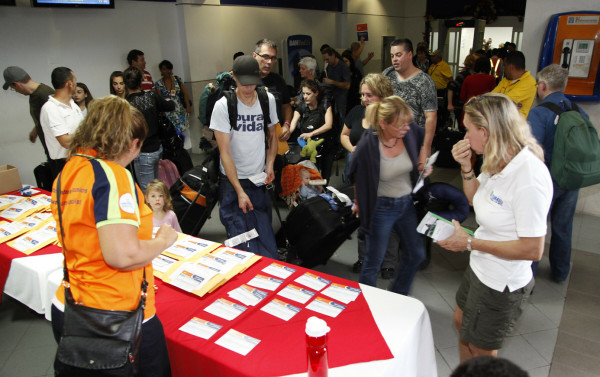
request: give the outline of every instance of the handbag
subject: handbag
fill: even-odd
[[[104,310],[85,306],[75,302],[71,292],[65,252],[66,248],[62,221],[61,200],[61,173],[57,182],[57,197],[59,221],[64,255],[64,277],[65,301],[63,329],[55,357],[54,368],[56,376],[78,376],[128,377],[137,375],[139,363],[139,356],[147,288],[146,273],[145,268],[141,288],[141,295],[137,310]]]
[[[169,152],[173,152],[178,151],[183,148],[184,142],[184,137],[177,131],[175,127],[169,119],[164,113],[159,113],[158,117],[159,129],[159,136],[164,150]]]

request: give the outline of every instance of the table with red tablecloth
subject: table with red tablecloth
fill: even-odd
[[[328,342],[329,377],[400,376],[436,376],[437,372],[431,327],[427,310],[419,300],[321,273],[314,273],[335,283],[360,288],[363,292],[334,319],[306,308],[310,301],[303,305],[279,296],[277,292],[309,270],[288,264],[297,271],[285,280],[276,291],[272,292],[256,306],[251,306],[235,320],[227,321],[203,310],[218,298],[226,298],[234,302],[228,295],[230,291],[249,281],[264,268],[275,261],[268,258],[262,258],[243,273],[235,276],[217,290],[201,298],[155,279],[157,288],[156,297],[157,313],[164,326],[174,376],[188,377],[201,376],[306,376],[306,357],[304,327],[308,317],[315,315],[325,320],[331,329]],[[39,313],[45,312],[61,277],[61,249],[52,244],[28,256],[13,249],[5,244],[0,244],[0,288],[3,289],[8,276],[7,293]],[[215,344],[214,343],[231,328],[261,341],[246,357]],[[223,326],[217,333],[207,340],[189,334],[178,329],[195,316]],[[287,322],[259,309],[276,297],[288,303],[303,309]]]
[[[59,255],[52,256],[50,255],[61,253],[61,249],[54,245],[47,246],[29,255],[27,255],[8,246],[6,242],[0,244],[0,291],[5,291],[5,285],[15,259],[28,258],[24,260],[18,262],[29,268],[31,264],[32,273],[40,275],[39,279],[44,280],[50,270],[60,267],[60,260],[62,260]],[[10,280],[9,285],[11,289],[6,293],[30,307],[39,313],[43,313],[43,308],[39,307],[42,300],[42,296],[46,292],[36,292],[35,304],[31,304],[30,297],[24,298],[22,296],[30,296],[30,292],[34,291],[38,291],[37,282],[31,280],[31,276],[14,277],[20,281],[12,285]],[[41,192],[34,195],[42,194],[51,195],[46,190],[36,189]],[[13,270],[13,275],[21,273],[21,270]],[[15,195],[20,195],[17,191],[6,194]],[[37,264],[43,265],[43,268],[38,268]],[[0,220],[11,221],[1,217]],[[29,294],[25,294],[24,292],[29,292]]]
[[[212,293],[201,298],[164,283],[156,278],[157,291],[156,298],[157,313],[165,329],[173,375],[182,377],[205,376],[279,376],[306,373],[306,354],[304,328],[307,318],[315,315],[325,320],[331,329],[328,338],[330,376],[364,376],[374,368],[378,371],[372,375],[436,376],[435,355],[429,318],[423,305],[417,300],[375,288],[359,285],[364,292],[335,318],[318,313],[306,308],[310,301],[303,305],[275,294],[308,270],[297,266],[289,266],[297,270],[256,306],[249,306],[243,314],[231,321],[224,320],[203,310],[218,298],[229,298],[228,292],[249,281],[264,268],[275,261],[268,258],[263,258],[242,274],[236,276]],[[230,329],[234,329],[261,341],[245,357],[214,343]],[[178,329],[195,316],[223,326],[217,333],[207,340],[189,334]],[[288,303],[303,309],[287,322],[259,309],[275,297]],[[358,283],[321,273],[316,274],[335,283],[358,287]],[[402,331],[401,333],[382,335],[381,327]],[[379,323],[374,318],[371,309],[378,311]],[[412,314],[405,316],[402,312],[403,308]],[[321,294],[315,296],[328,297]]]

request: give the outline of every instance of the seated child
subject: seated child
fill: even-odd
[[[310,185],[310,172],[305,169],[301,169],[299,172],[301,179],[302,184],[299,188],[299,194],[300,198],[304,200],[309,199],[318,195],[323,191],[323,187],[320,185]]]
[[[171,199],[169,191],[165,183],[159,179],[153,179],[147,186],[145,196],[146,203],[149,205],[153,212],[153,227],[159,227],[165,223],[170,225],[178,232],[182,232],[176,216],[172,209]]]

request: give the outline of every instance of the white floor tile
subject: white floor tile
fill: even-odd
[[[451,370],[454,370],[460,363],[460,357],[458,349],[458,345],[455,345],[457,346],[446,348],[441,348],[440,347],[439,352],[442,356]]]
[[[452,370],[446,362],[442,355],[436,349],[436,361],[438,377],[444,377],[449,376],[452,372]]]
[[[532,333],[540,331],[554,329],[558,327],[555,323],[534,305],[526,305],[523,313],[518,323],[514,334],[523,334]]]
[[[532,345],[527,342],[522,336],[513,336],[506,339],[504,346],[499,352],[499,356],[509,359],[522,368],[528,370],[549,365],[551,364],[541,356]]]
[[[550,366],[542,366],[544,367],[536,368],[526,371],[528,372],[530,377],[548,377],[550,370]]]
[[[548,330],[532,333],[522,335],[525,340],[549,363],[551,363],[558,334],[558,328],[554,329]]]

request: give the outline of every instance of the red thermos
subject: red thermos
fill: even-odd
[[[308,319],[306,325],[307,360],[308,364],[308,377],[328,377],[327,344],[327,334],[330,330],[325,321],[313,316]]]

